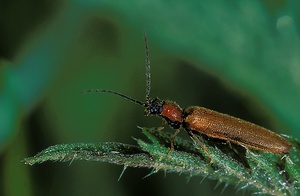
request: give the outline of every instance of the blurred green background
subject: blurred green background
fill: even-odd
[[[196,0],[188,1],[144,0],[122,1],[98,0],[48,1],[44,0],[0,1],[0,183],[0,195],[186,195],[219,195],[225,183],[215,188],[217,182],[194,177],[187,182],[188,176],[184,175],[158,173],[143,179],[150,171],[149,169],[127,169],[120,181],[117,181],[123,167],[104,163],[77,161],[71,163],[47,163],[31,167],[20,163],[24,157],[32,156],[46,147],[60,143],[117,141],[136,145],[133,138],[143,137],[136,125],[150,127],[161,125],[161,120],[154,117],[150,118],[143,117],[143,108],[109,94],[80,94],[80,91],[94,88],[116,90],[139,100],[145,100],[145,55],[143,32],[147,31],[150,50],[152,81],[151,96],[174,100],[182,106],[199,105],[242,118],[266,127],[278,133],[282,133],[300,138],[300,43],[299,39],[300,1],[266,0],[224,1]],[[242,194],[243,190],[237,191],[231,187],[227,187],[222,195]],[[183,131],[182,136],[187,137]]]

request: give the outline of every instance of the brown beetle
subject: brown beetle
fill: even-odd
[[[177,104],[171,101],[165,101],[158,98],[151,98],[149,97],[151,85],[150,70],[150,63],[148,51],[148,44],[146,36],[145,34],[144,36],[146,51],[146,102],[141,102],[120,93],[108,90],[97,90],[97,89],[85,91],[83,93],[92,92],[105,92],[115,94],[142,106],[145,107],[145,116],[156,115],[165,119],[169,126],[177,130],[171,140],[171,152],[174,149],[172,141],[179,131],[179,129],[183,128],[195,139],[193,135],[195,133],[203,134],[211,138],[216,138],[254,149],[274,153],[287,153],[292,149],[292,145],[282,137],[267,129],[241,119],[224,114],[205,108],[196,106],[192,106],[182,110]],[[202,144],[201,146],[205,148]]]

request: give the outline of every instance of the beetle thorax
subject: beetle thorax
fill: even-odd
[[[170,126],[175,129],[179,129],[182,125],[183,121],[183,112],[181,108],[175,103],[170,101],[165,101],[163,105],[163,107],[162,111],[160,115],[162,117],[166,120],[169,125]]]

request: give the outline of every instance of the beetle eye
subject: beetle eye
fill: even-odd
[[[152,115],[150,114],[157,115],[155,114],[159,115],[161,114],[163,107],[163,103],[165,103],[157,98],[153,98],[155,99],[150,99],[148,103],[147,104],[147,105],[144,113],[146,117],[147,116]]]

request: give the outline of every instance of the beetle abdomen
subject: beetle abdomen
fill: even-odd
[[[275,153],[286,153],[290,151],[293,146],[283,138],[267,129],[246,121],[241,119],[237,118],[224,114],[208,109],[201,107],[197,107],[193,106],[188,108],[184,110],[184,123],[183,127],[189,130],[200,133],[212,138],[216,138],[232,142],[237,144],[246,146],[253,149],[265,151]]]

